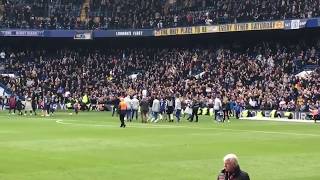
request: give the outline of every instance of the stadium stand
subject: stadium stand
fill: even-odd
[[[294,1],[279,0],[281,1],[267,0],[256,0],[252,1],[246,0],[237,1],[227,0],[226,1],[220,0],[215,1],[207,0],[189,0],[185,1],[177,0],[162,0],[158,1],[138,0],[73,0],[69,1],[59,0],[54,1],[48,0],[37,1],[33,0],[2,0],[0,6],[0,28],[47,29],[118,29],[159,28],[200,25],[205,25],[231,23],[262,21],[278,20],[300,18],[306,18],[319,17],[320,5],[318,0]]]
[[[4,62],[5,69],[15,73],[19,78],[17,79],[2,77],[1,82],[9,87],[17,94],[27,94],[36,91],[46,94],[50,92],[54,94],[69,92],[72,97],[81,97],[85,92],[91,97],[108,99],[110,96],[124,94],[130,89],[130,94],[136,94],[141,95],[141,91],[145,89],[153,95],[172,95],[178,93],[185,97],[201,97],[203,104],[207,104],[209,99],[220,93],[227,95],[233,100],[248,108],[271,110],[275,109],[301,111],[308,111],[309,107],[319,105],[319,99],[320,69],[315,69],[310,77],[306,78],[297,77],[296,74],[304,70],[304,66],[311,65],[319,68],[319,40],[314,43],[303,41],[295,43],[265,41],[240,48],[237,44],[232,46],[220,44],[216,46],[187,48],[102,48],[96,47],[89,49],[56,49],[52,50],[39,48],[33,49],[9,49],[5,52],[8,56]]]
[[[247,28],[242,31],[251,30],[283,29],[290,30],[306,27],[313,28],[318,26],[319,19],[315,18],[310,21],[301,19],[319,17],[320,0],[293,1],[255,0],[227,1],[195,0],[161,0],[157,1],[141,0],[40,0],[1,0],[0,5],[0,20],[1,36],[25,36],[27,45],[28,37],[40,37],[49,41],[34,43],[30,46],[17,46],[19,40],[12,46],[11,39],[0,41],[0,74],[14,74],[16,77],[0,76],[0,83],[15,94],[24,97],[36,91],[41,98],[49,94],[63,98],[78,98],[87,93],[90,98],[97,99],[101,102],[109,101],[112,96],[128,94],[142,94],[142,89],[155,96],[173,96],[178,93],[183,97],[196,97],[200,99],[203,106],[207,106],[210,99],[214,98],[219,93],[249,109],[272,110],[309,111],[310,107],[319,107],[320,91],[319,87],[320,41],[316,33],[310,35],[306,32],[282,39],[273,36],[277,32],[262,40],[258,40],[260,35],[246,34],[243,42],[236,42],[243,35],[239,34],[224,36],[222,32],[229,32],[221,25],[202,33],[216,33],[225,38],[208,42],[206,37],[211,38],[211,34],[201,39],[201,35],[189,41],[187,47],[177,36],[163,44],[151,45],[147,43],[140,44],[136,38],[130,42],[135,45],[127,46],[127,42],[120,46],[116,46],[117,43],[103,47],[92,43],[90,48],[74,46],[67,47],[62,45],[64,40],[55,44],[55,47],[48,48],[42,47],[50,41],[45,37],[65,37],[65,34],[74,38],[73,33],[83,39],[89,39],[121,36],[127,33],[134,37],[133,29],[141,29],[141,37],[156,36],[159,29],[174,27],[209,25],[248,22],[245,26],[267,26],[277,19],[277,28]],[[68,32],[55,31],[56,35],[49,36],[47,31],[24,31],[29,29],[54,30],[76,30]],[[90,31],[82,32],[77,30],[110,30],[94,34]],[[156,44],[161,41],[162,37],[149,41]],[[169,30],[164,29],[164,36],[168,35]],[[265,20],[264,24],[252,23]],[[306,78],[302,76],[311,72]],[[175,28],[181,31],[185,28]],[[174,36],[176,31],[169,34]],[[196,30],[190,34],[197,34]]]

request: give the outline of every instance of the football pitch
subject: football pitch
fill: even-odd
[[[212,117],[200,116],[199,123],[191,123],[184,120],[180,123],[161,122],[156,124],[142,124],[136,121],[127,124],[127,128],[119,128],[120,123],[117,117],[111,117],[110,112],[81,112],[77,115],[71,115],[66,112],[60,112],[51,117],[8,115],[8,111],[0,113],[0,180],[116,180],[215,180],[218,173],[223,167],[222,157],[230,152],[238,155],[241,168],[249,173],[252,180],[319,180],[320,176],[318,172],[320,165],[320,124],[238,120],[232,119],[230,123],[219,124],[213,122]]]

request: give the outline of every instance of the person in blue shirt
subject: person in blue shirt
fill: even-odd
[[[240,117],[240,114],[242,110],[242,108],[239,103],[235,102],[234,107],[235,114],[237,119],[241,118]]]
[[[232,99],[229,103],[230,108],[231,110],[232,116],[235,116],[235,110],[236,102],[233,100]]]

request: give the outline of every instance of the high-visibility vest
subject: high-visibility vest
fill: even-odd
[[[260,118],[264,117],[262,111],[258,111],[256,115],[256,117]]]
[[[209,115],[212,116],[214,115],[214,111],[213,108],[210,108],[209,111]]]
[[[88,103],[89,99],[88,101],[88,96],[86,95],[84,95],[82,99],[82,101],[84,104]]]
[[[127,104],[123,101],[121,101],[119,105],[121,111],[126,110],[127,110]]]
[[[208,112],[208,108],[203,108],[202,111],[202,115],[206,115]]]
[[[284,115],[286,117],[289,119],[292,119],[293,117],[293,113],[291,112],[285,112]]]
[[[199,107],[197,114],[198,114],[198,115],[203,113],[200,112],[204,111],[200,108]]]
[[[275,118],[276,112],[276,110],[272,110],[270,113],[270,117],[272,118]]]
[[[67,109],[68,108],[72,108],[72,104],[70,102],[66,104]]]
[[[244,110],[243,112],[242,110],[241,116],[244,117],[248,117],[249,110],[248,112],[248,110]]]
[[[289,117],[291,113],[292,112],[285,112],[284,115],[285,117]]]

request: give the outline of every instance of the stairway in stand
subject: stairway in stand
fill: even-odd
[[[0,1],[0,20],[4,19],[3,18],[4,10],[4,4],[3,6],[2,1]]]

